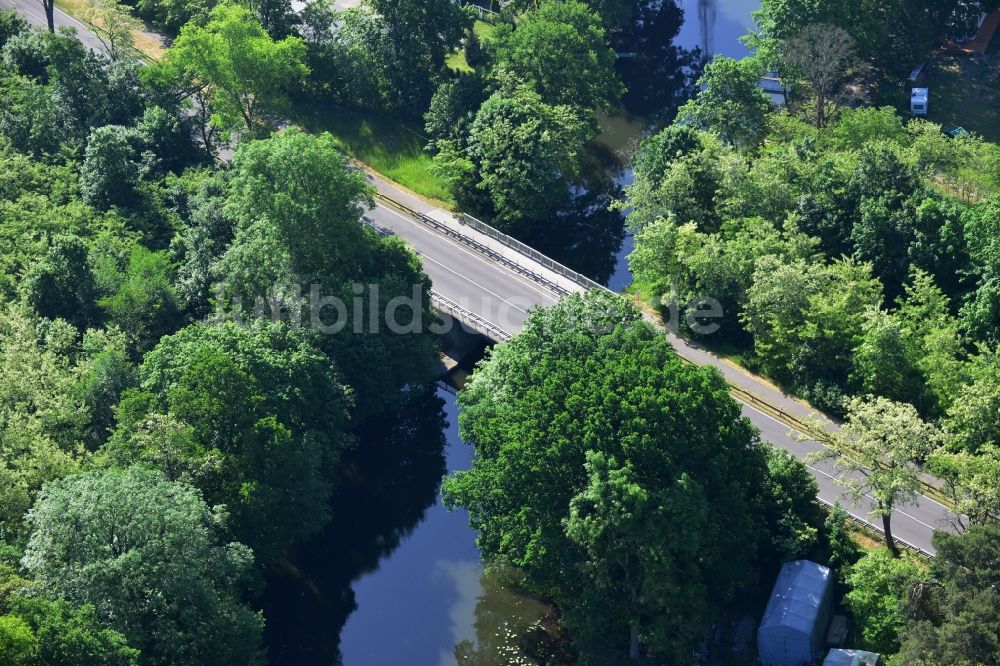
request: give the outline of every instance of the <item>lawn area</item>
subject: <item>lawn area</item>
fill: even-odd
[[[468,73],[474,71],[474,68],[469,65],[464,50],[458,50],[447,58],[447,66],[454,71]],[[481,44],[486,41],[495,29],[493,25],[482,20],[476,20],[473,29]]]
[[[992,53],[977,58],[961,57],[942,57],[935,60],[928,76],[927,84],[930,90],[930,110],[929,119],[945,127],[959,125],[991,142],[1000,143],[1000,54]],[[998,41],[994,38],[991,48]]]
[[[390,179],[421,195],[449,205],[454,204],[442,180],[431,172],[431,157],[424,149],[428,141],[423,132],[422,123],[418,119],[383,115],[368,111],[330,105],[323,107],[298,108],[294,120],[310,132],[328,131],[339,140],[345,152]]]

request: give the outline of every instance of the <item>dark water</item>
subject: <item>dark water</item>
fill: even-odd
[[[465,511],[449,512],[440,504],[439,484],[446,471],[465,469],[471,464],[473,450],[459,440],[454,395],[442,389],[414,397],[400,415],[362,432],[357,449],[346,462],[349,471],[333,502],[334,517],[330,527],[269,574],[262,606],[267,619],[266,642],[272,665],[414,666],[498,666],[543,664],[561,649],[553,637],[555,621],[551,608],[484,574]],[[569,258],[597,268],[612,289],[620,291],[631,282],[626,259],[633,246],[632,237],[616,238],[612,220],[607,230],[568,247]],[[702,4],[714,6],[714,22],[707,26],[713,52],[738,57],[747,54],[738,40],[752,24],[749,13],[758,7],[758,0],[704,0]],[[611,159],[650,126],[643,119],[618,116],[603,120],[600,142]],[[683,0],[687,19],[676,41],[686,49],[701,46],[703,33],[698,21],[700,0]],[[566,235],[600,217],[581,215],[560,222]],[[631,182],[631,172],[618,166],[605,173],[620,188]]]
[[[741,58],[750,55],[748,50],[739,39],[755,28],[751,13],[760,7],[760,0],[682,0],[681,4],[685,19],[675,40],[675,44],[685,49],[700,49],[709,56],[722,55],[734,58]],[[613,153],[628,150],[630,145],[650,130],[650,123],[642,118],[615,116],[601,120],[602,132],[597,140]],[[631,284],[632,277],[628,267],[627,256],[634,248],[634,240],[631,235],[625,234],[620,247],[615,254],[612,271],[604,284],[614,291],[621,292]],[[631,169],[611,166],[617,186],[621,188],[627,187],[633,180]]]
[[[456,398],[441,388],[415,397],[397,418],[370,428],[360,437],[357,450],[347,462],[347,479],[333,501],[335,516],[330,526],[268,577],[263,607],[267,623],[265,639],[272,665],[423,666],[538,664],[533,655],[558,653],[556,622],[551,608],[494,577],[485,577],[465,511],[448,512],[440,502],[439,487],[445,472],[469,468],[473,450],[458,439]]]
[[[393,666],[400,664],[454,665],[454,648],[460,642],[475,639],[473,620],[476,603],[482,592],[479,555],[465,511],[448,512],[436,497],[413,534],[379,565],[378,570],[363,576],[352,585],[358,608],[348,619],[342,633],[341,652],[344,665]],[[447,424],[444,430],[444,455],[448,471],[469,468],[473,450],[459,440],[457,430],[457,411],[452,394],[441,390]]]

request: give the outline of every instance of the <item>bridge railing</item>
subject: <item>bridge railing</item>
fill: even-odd
[[[512,249],[537,263],[587,289],[606,289],[606,287],[550,258],[524,243],[496,229],[472,216],[462,212],[459,216],[459,221],[464,224]]]
[[[509,332],[477,314],[465,308],[456,302],[432,290],[430,295],[432,307],[440,313],[450,316],[475,331],[497,342],[503,342],[509,340],[512,336]]]
[[[452,226],[413,209],[398,201],[380,193],[374,195],[375,200],[406,215],[415,221],[419,222],[439,233],[443,234],[506,267],[524,276],[560,296],[569,294],[569,290],[541,273],[537,269],[540,264],[527,265],[507,256],[474,238],[463,229]],[[459,225],[466,224],[459,220]],[[496,234],[501,233],[493,229]],[[488,226],[480,222],[484,226]]]

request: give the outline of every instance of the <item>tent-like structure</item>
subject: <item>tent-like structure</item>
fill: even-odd
[[[758,631],[758,655],[764,666],[794,666],[813,665],[818,663],[823,653],[826,631],[832,609],[833,579],[829,568],[807,560],[799,560],[784,564],[780,570]]]
[[[831,649],[823,663],[823,666],[878,666],[880,655],[875,653],[860,650],[842,649]]]

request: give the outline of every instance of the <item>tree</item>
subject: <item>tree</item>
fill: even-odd
[[[815,479],[805,465],[791,454],[781,449],[767,447],[765,451],[768,470],[768,486],[765,495],[765,515],[767,522],[767,541],[765,545],[781,562],[804,558],[817,543],[818,531],[814,525],[819,520],[819,506],[816,500],[819,489]]]
[[[567,297],[553,307],[533,312],[520,336],[499,347],[478,367],[469,386],[459,395],[462,439],[477,448],[472,469],[454,474],[444,483],[447,504],[467,507],[483,556],[520,568],[530,589],[554,599],[581,652],[602,662],[646,652],[671,663],[687,656],[714,616],[716,605],[733,591],[746,571],[763,525],[759,501],[766,470],[763,451],[756,434],[729,395],[724,380],[713,370],[684,364],[632,305],[615,296],[596,291]]]
[[[917,463],[927,458],[941,440],[941,432],[933,425],[922,421],[914,408],[906,403],[896,403],[885,398],[869,396],[865,398],[852,398],[847,403],[847,420],[840,430],[832,431],[818,423],[814,430],[820,441],[826,448],[813,456],[813,460],[834,459],[841,472],[836,482],[845,489],[853,501],[858,502],[870,496],[874,503],[873,514],[881,517],[886,546],[895,558],[900,554],[891,532],[891,519],[894,508],[911,501],[919,495],[921,470]]]
[[[46,16],[47,26],[50,33],[54,33],[55,31],[54,18],[55,0],[40,0],[41,3]]]
[[[88,261],[88,251],[83,241],[78,236],[66,235],[53,238],[46,256],[31,268],[23,280],[22,289],[28,303],[39,315],[52,319],[61,318],[72,324],[81,331],[98,322],[100,317],[96,306],[97,292],[95,280]]]
[[[489,41],[495,76],[511,75],[534,88],[544,103],[555,106],[564,105],[575,106],[585,113],[598,107],[613,109],[624,90],[614,71],[615,55],[607,43],[600,18],[584,4],[575,0],[545,0],[538,7],[523,14],[515,24],[501,24]]]
[[[226,505],[232,514],[231,530],[267,564],[278,558],[293,542],[316,533],[329,517],[327,504],[333,485],[335,464],[352,442],[345,431],[348,401],[332,363],[303,337],[281,323],[255,322],[243,328],[235,324],[190,326],[163,340],[146,355],[140,370],[142,392],[127,391],[119,408],[118,427],[105,452],[110,463],[119,465],[142,464],[160,468],[172,478],[196,484],[210,503]]]
[[[478,172],[480,188],[488,193],[502,225],[512,225],[527,220],[541,220],[550,209],[553,190],[558,189],[562,179],[576,173],[578,166],[578,151],[585,138],[584,129],[573,110],[566,106],[549,106],[534,90],[521,86],[510,94],[496,93],[483,103],[471,128],[467,153]]]
[[[626,189],[627,199],[615,203],[615,209],[628,211],[627,223],[633,230],[639,230],[661,217],[667,217],[671,214],[681,223],[695,222],[702,230],[714,230],[720,221],[714,205],[723,177],[721,166],[728,149],[714,136],[686,125],[674,124],[655,135],[643,141],[634,159],[635,182]]]
[[[38,650],[38,640],[31,630],[30,626],[21,618],[9,615],[0,615],[0,655],[3,655],[5,662],[11,666],[33,666],[36,662]]]
[[[954,505],[955,523],[958,528],[964,530],[971,524],[988,524],[1000,511],[1000,447],[991,444],[980,447],[975,454],[963,450],[955,452],[942,448],[935,452],[928,462],[929,469],[937,476],[946,480],[947,484],[946,489]]]
[[[130,647],[122,634],[102,625],[93,606],[76,607],[63,600],[51,601],[41,597],[15,596],[8,601],[11,611],[10,617],[25,620],[37,640],[36,661],[30,662],[50,666],[136,666],[139,662],[139,651]],[[0,655],[4,653],[0,646]]]
[[[417,116],[427,107],[436,79],[444,67],[448,55],[457,47],[471,21],[470,16],[456,3],[449,0],[365,0],[378,19],[377,26],[384,35],[377,53],[380,75],[386,82],[384,90],[389,98],[395,97],[402,108]]]
[[[281,307],[278,316],[296,327],[304,323],[314,331],[316,344],[334,360],[356,393],[355,416],[360,419],[395,407],[404,386],[422,384],[430,379],[436,352],[429,326],[434,319],[430,309],[430,283],[413,252],[398,238],[383,236],[361,221],[362,210],[371,205],[363,174],[350,168],[331,135],[312,136],[297,130],[286,130],[266,140],[242,144],[234,159],[225,211],[236,226],[235,238],[212,270],[224,278],[219,300],[242,299],[243,315],[271,318],[274,312],[251,313],[256,298]],[[351,305],[343,316],[333,307],[324,307],[332,298]],[[390,303],[397,298],[409,299],[408,307],[390,308]],[[356,315],[353,301],[363,295],[362,313]],[[368,291],[359,295],[356,284]]]
[[[823,529],[825,540],[829,550],[828,566],[837,572],[838,580],[845,581],[851,567],[862,555],[864,551],[855,537],[855,528],[850,520],[850,516],[838,503],[832,508],[824,521]]]
[[[260,616],[238,603],[254,559],[250,550],[241,544],[221,541],[224,512],[210,509],[192,487],[169,481],[160,472],[135,467],[124,470],[91,471],[47,484],[28,517],[32,532],[22,562],[45,594],[79,604],[89,604],[97,609],[102,622],[121,632],[149,664],[181,664],[260,663],[259,641],[262,624]]]
[[[887,550],[875,549],[868,552],[850,568],[847,583],[850,589],[843,599],[858,625],[866,647],[880,653],[893,655],[898,649],[905,625],[907,606],[914,583],[922,577],[924,570],[911,556],[895,557]]]
[[[309,71],[304,62],[306,51],[304,43],[298,37],[287,37],[277,42],[271,38],[249,10],[240,5],[225,2],[213,8],[210,19],[203,27],[192,23],[185,26],[166,54],[164,67],[167,74],[193,82],[195,88],[204,88],[206,99],[211,108],[211,123],[226,135],[240,128],[252,137],[267,133],[269,119],[283,113],[289,105],[288,94]]]
[[[678,112],[678,122],[691,124],[699,128],[715,132],[730,145],[745,149],[755,149],[762,144],[767,134],[769,117],[772,112],[771,102],[758,84],[763,71],[755,59],[735,60],[721,55],[707,65],[698,83],[701,89],[695,98],[683,105]]]
[[[979,202],[968,211],[965,217],[965,231],[973,269],[980,277],[979,286],[963,305],[960,315],[964,329],[975,339],[993,344],[1000,343],[1000,239],[1000,196],[994,196],[983,202]]]
[[[77,471],[87,456],[82,444],[88,428],[89,414],[75,388],[79,376],[86,368],[85,359],[73,358],[80,333],[64,322],[44,322],[31,315],[25,307],[9,304],[0,310],[0,532],[14,539],[24,537],[23,515],[30,507],[39,488],[46,482]]]
[[[106,210],[113,206],[128,208],[135,205],[138,194],[137,189],[139,182],[140,169],[137,150],[138,136],[135,129],[110,125],[94,129],[88,138],[85,159],[80,171],[80,188],[83,199],[98,209]]]
[[[915,591],[911,611],[913,618],[900,634],[902,643],[899,658],[902,663],[926,666],[941,664],[996,664],[1000,648],[1000,584],[996,564],[1000,556],[1000,527],[994,523],[974,526],[959,536],[942,531],[935,532],[933,539],[937,556],[931,560],[929,573],[922,578]]]
[[[790,68],[804,79],[815,97],[816,112],[815,123],[817,128],[825,128],[831,105],[835,110],[837,101],[836,96],[855,60],[854,41],[845,29],[827,24],[814,24],[806,27],[797,35],[785,43],[784,60]]]
[[[2,49],[11,38],[24,33],[29,29],[27,22],[17,13],[13,11],[4,11],[0,13],[0,49]]]
[[[788,262],[774,256],[765,256],[757,260],[741,319],[747,331],[753,336],[756,354],[766,369],[776,378],[806,391],[814,390],[818,386],[846,387],[852,353],[861,341],[866,313],[881,303],[881,286],[871,275],[869,266],[848,261],[840,261],[825,265],[798,259]],[[838,401],[828,402],[823,407],[839,409]]]
[[[109,295],[99,300],[98,304],[105,312],[110,323],[118,327],[125,334],[129,350],[135,360],[154,346],[161,337],[174,331],[182,325],[183,320],[178,298],[173,285],[171,263],[167,252],[152,252],[142,245],[134,244],[129,250],[123,266],[105,266],[98,276]]]
[[[453,80],[442,82],[436,90],[431,100],[429,110],[424,114],[425,131],[431,138],[429,149],[436,149],[436,143],[441,140],[449,140],[457,143],[464,150],[470,128],[482,103],[486,98],[484,81],[478,74],[458,74]]]
[[[894,107],[878,107],[863,106],[855,108],[847,108],[842,110],[831,128],[833,134],[839,144],[845,148],[856,150],[860,150],[873,144],[883,143],[892,146],[903,146],[909,143],[906,129],[899,114]],[[894,162],[891,167],[900,167],[898,163]]]
[[[981,353],[972,358],[962,369],[969,375],[969,381],[955,391],[954,398],[948,411],[945,423],[949,431],[953,434],[956,447],[976,455],[983,446],[1000,445],[1000,419],[997,415],[1000,411],[1000,358],[995,350],[983,349]]]
[[[134,45],[132,35],[133,30],[138,30],[142,24],[132,16],[127,6],[115,0],[89,0],[84,6],[81,15],[87,22],[95,35],[112,61],[116,61],[125,58],[133,58]]]

